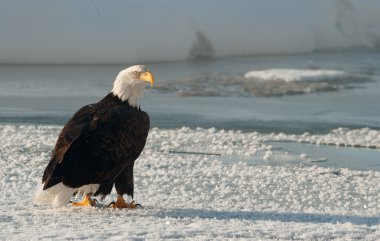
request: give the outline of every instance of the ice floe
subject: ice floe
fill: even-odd
[[[367,82],[371,80],[370,76],[349,73],[342,70],[324,69],[266,69],[264,70],[254,70],[247,72],[244,76],[246,79],[244,86],[245,90],[255,95],[260,96],[285,95],[294,94],[302,94],[315,92],[336,91],[343,87],[349,87],[350,84]]]
[[[159,84],[156,89],[158,92],[165,93],[175,92],[179,96],[248,96],[252,95],[259,96],[277,96],[282,95],[305,94],[317,92],[337,91],[344,88],[358,88],[361,84],[373,81],[370,75],[351,73],[342,70],[316,69],[266,69],[264,70],[253,70],[246,73],[244,75],[220,73],[199,75],[191,78],[178,80],[170,80]]]
[[[322,167],[315,165],[251,165],[244,161],[250,158],[275,158],[278,153],[267,141],[291,139],[298,141],[323,139],[354,144],[379,146],[379,131],[367,129],[352,130],[338,129],[326,135],[314,136],[309,134],[297,135],[248,133],[214,129],[191,128],[169,129],[151,129],[146,147],[135,166],[135,199],[144,206],[138,210],[114,210],[103,207],[115,198],[115,193],[108,197],[97,208],[76,208],[69,206],[57,209],[33,204],[33,198],[61,126],[21,125],[0,125],[0,187],[2,195],[0,209],[0,240],[90,239],[95,240],[158,239],[244,239],[285,240],[289,239],[316,240],[347,240],[351,239],[376,240],[380,239],[380,185],[380,171],[361,171],[344,168]]]
[[[265,70],[255,70],[247,72],[244,76],[245,78],[256,79],[264,81],[283,81],[287,82],[304,81],[316,81],[333,80],[347,78],[351,76],[345,72],[341,70],[316,69],[315,69],[269,69]]]

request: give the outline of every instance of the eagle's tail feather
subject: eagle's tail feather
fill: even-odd
[[[60,207],[66,204],[72,196],[76,189],[65,186],[62,182],[59,183],[47,189],[43,190],[42,189],[38,190],[36,195],[35,197],[35,201],[37,204],[44,205],[50,205],[54,207]]]

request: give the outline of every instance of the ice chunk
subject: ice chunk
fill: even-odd
[[[339,70],[317,69],[270,69],[266,70],[256,70],[250,71],[245,74],[245,78],[262,80],[265,81],[282,81],[289,82],[310,81],[319,81],[341,79],[346,78],[352,76],[347,73],[343,71]]]

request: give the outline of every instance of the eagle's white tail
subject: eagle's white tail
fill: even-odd
[[[35,201],[37,204],[44,205],[50,205],[54,207],[59,207],[65,205],[76,192],[80,194],[95,193],[98,189],[100,185],[98,184],[90,184],[77,188],[71,188],[66,186],[61,182],[43,191],[41,186],[36,195],[35,197]]]
[[[61,182],[45,190],[42,190],[42,186],[38,191],[35,197],[35,201],[37,204],[44,205],[50,205],[54,207],[59,207],[65,205],[69,200],[72,196],[76,189],[65,186],[62,182]]]

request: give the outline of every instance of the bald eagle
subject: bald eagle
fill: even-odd
[[[103,197],[110,194],[114,185],[118,196],[116,202],[110,203],[113,208],[136,208],[135,202],[126,202],[123,195],[127,195],[133,198],[134,188],[133,167],[136,160],[144,148],[148,134],[150,123],[149,116],[139,108],[139,100],[143,93],[147,82],[153,87],[154,79],[152,74],[144,65],[136,65],[121,71],[115,79],[112,91],[97,103],[87,105],[79,109],[66,124],[60,133],[50,160],[43,174],[42,180],[43,188],[37,193],[36,202],[42,204],[49,204],[55,207],[61,206],[69,202],[70,198],[76,193],[83,194],[83,201],[71,203],[75,206],[93,206],[97,201],[91,197],[99,195]]]

